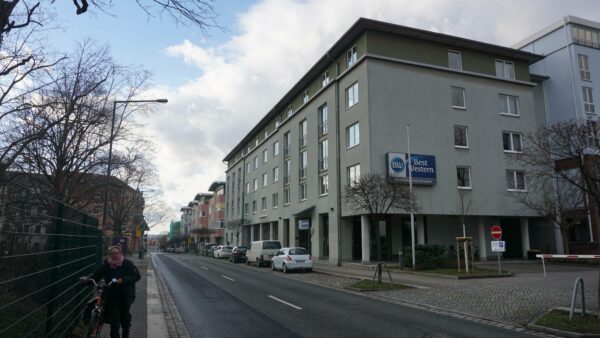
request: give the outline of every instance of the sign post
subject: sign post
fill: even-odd
[[[498,271],[500,275],[501,273],[501,261],[500,254],[501,252],[505,252],[505,241],[499,241],[502,237],[502,231],[501,227],[497,225],[493,225],[491,229],[491,234],[494,240],[491,243],[492,252],[497,252],[498,266]]]

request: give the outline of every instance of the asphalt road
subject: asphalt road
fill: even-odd
[[[445,316],[385,302],[355,294],[307,283],[286,277],[280,273],[271,273],[269,268],[258,268],[199,256],[157,254],[156,269],[162,273],[191,337],[517,337],[529,335],[497,327]]]

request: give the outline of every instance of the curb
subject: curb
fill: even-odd
[[[162,315],[165,321],[167,330],[168,334],[156,337],[183,338],[191,338],[174,302],[162,275],[158,270],[154,269],[157,288],[160,296],[160,301],[162,309]],[[154,255],[152,255],[152,267],[154,268]]]
[[[527,323],[527,328],[541,332],[558,335],[564,337],[600,337],[600,334],[578,333],[569,331],[565,331],[558,329],[548,327],[535,324],[538,320],[548,313],[554,310],[566,311],[565,307],[553,307],[548,309],[541,314],[535,318],[528,324]]]

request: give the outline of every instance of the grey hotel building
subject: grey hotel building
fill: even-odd
[[[542,82],[548,78],[530,74],[530,66],[542,60],[543,56],[529,52],[382,22],[361,18],[332,46],[226,156],[226,221],[246,223],[238,240],[230,231],[226,236],[231,244],[247,244],[254,240],[277,239],[285,246],[303,246],[311,251],[313,259],[334,264],[344,261],[396,260],[398,253],[411,247],[410,217],[405,211],[391,210],[386,220],[380,222],[378,234],[364,211],[349,209],[344,203],[344,189],[362,174],[398,175],[408,152],[408,136],[412,155],[420,159],[414,179],[414,189],[419,209],[415,217],[416,244],[456,245],[455,238],[462,235],[462,226],[458,216],[466,213],[466,235],[473,237],[481,261],[492,258],[490,228],[494,225],[501,225],[506,246],[505,257],[525,257],[529,248],[556,253],[558,237],[552,224],[523,207],[514,196],[519,193],[537,194],[527,189],[527,169],[515,165],[514,158],[522,149],[523,135],[546,123],[546,110]],[[468,200],[469,208],[462,212],[460,199]],[[376,257],[377,240],[381,249],[381,257]]]

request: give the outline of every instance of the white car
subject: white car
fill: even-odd
[[[231,255],[233,246],[218,246],[214,251],[214,257],[217,258],[227,258]]]
[[[285,247],[280,250],[272,259],[272,270],[282,270],[285,274],[291,270],[301,270],[312,271],[313,267],[312,261],[310,256],[305,248],[299,247]]]

